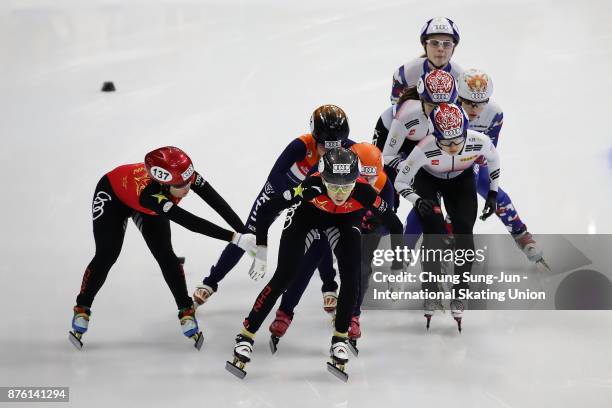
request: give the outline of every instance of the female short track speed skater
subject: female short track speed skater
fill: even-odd
[[[246,222],[247,231],[255,233],[257,216],[260,207],[268,201],[275,194],[293,188],[303,181],[311,168],[317,164],[320,157],[329,149],[342,146],[348,147],[354,143],[348,139],[349,133],[349,124],[345,112],[337,106],[329,104],[316,108],[310,118],[310,132],[295,139],[288,145],[277,159],[269,174],[268,178],[253,204]],[[193,295],[195,305],[203,305],[218,289],[218,284],[235,266],[241,258],[244,252],[241,248],[228,244],[223,251],[215,265],[211,266],[210,273],[196,289]],[[316,242],[317,250],[326,260],[321,262],[319,266],[321,277],[324,283],[322,288],[324,307],[335,309],[337,285],[334,280],[335,273],[332,266],[332,260],[329,245],[324,241]],[[256,275],[250,275],[253,279],[257,280],[262,277]]]
[[[361,273],[358,290],[357,302],[351,320],[348,333],[349,341],[349,346],[354,355],[358,355],[357,341],[361,336],[360,322],[361,306],[372,270],[372,259],[374,251],[377,247],[381,236],[389,233],[378,218],[370,210],[362,209],[362,217],[361,228],[363,239]],[[269,328],[271,335],[271,351],[275,352],[279,340],[286,332],[293,320],[295,308],[298,304],[317,266],[312,260],[310,247],[305,255],[296,277],[282,296],[280,305],[276,312],[276,316]],[[393,187],[383,168],[382,154],[378,148],[370,143],[363,142],[352,145],[350,149],[357,155],[361,164],[360,176],[366,180],[388,204],[393,201],[394,193]]]
[[[194,232],[233,243],[254,256],[256,248],[254,234],[245,235],[227,230],[194,215],[178,206],[180,200],[192,190],[214,209],[235,230],[244,230],[244,226],[233,210],[206,180],[195,169],[189,156],[179,148],[169,146],[156,149],[146,154],[144,162],[119,166],[102,177],[98,183],[93,197],[93,231],[96,247],[95,255],[85,270],[80,290],[76,300],[69,339],[79,350],[83,346],[82,337],[88,328],[92,304],[121,250],[128,219],[131,217],[143,236],[148,247],[158,263],[175,300],[182,330],[185,336],[194,340],[196,348],[200,349],[203,339],[195,315],[195,309],[187,290],[183,267],[172,249],[170,220]]]
[[[476,183],[472,169],[473,164],[480,156],[484,156],[489,165],[489,189],[481,219],[486,219],[495,212],[500,168],[499,158],[494,145],[488,136],[469,129],[469,123],[465,112],[455,104],[440,104],[430,115],[434,130],[432,135],[425,137],[412,151],[402,164],[395,185],[396,190],[413,204],[423,228],[423,248],[436,250],[444,248],[443,237],[439,232],[444,230],[444,220],[440,208],[439,196],[443,198],[446,209],[452,221],[456,250],[474,251],[473,229],[477,213]],[[469,288],[466,276],[471,270],[472,262],[466,262],[462,265],[455,265],[455,274],[462,277],[460,283],[453,286],[455,293]],[[464,305],[461,296],[457,296],[451,303],[451,311],[460,331]],[[425,260],[423,262],[423,270],[438,275],[440,274],[440,260]],[[428,329],[433,310],[428,307],[433,303],[425,300],[425,314]],[[423,290],[429,292],[437,292],[437,283],[423,283]]]
[[[491,140],[497,148],[500,132],[503,124],[503,112],[499,105],[490,99],[493,92],[493,82],[491,76],[479,69],[470,69],[463,72],[458,78],[459,105],[465,110],[468,116],[470,129],[486,134]],[[498,189],[496,214],[513,238],[517,245],[525,255],[529,261],[539,263],[545,267],[549,268],[543,257],[543,251],[538,247],[536,242],[521,219],[509,195],[501,187]],[[477,188],[479,195],[485,198],[488,191],[489,175],[487,161],[481,156],[475,163],[474,168],[477,175]]]
[[[455,23],[450,19],[443,17],[436,17],[427,21],[421,30],[420,41],[424,51],[424,55],[408,62],[394,71],[390,99],[392,105],[382,113],[376,124],[372,143],[382,151],[396,110],[405,100],[407,90],[416,86],[420,77],[433,70],[440,69],[451,74],[454,78],[458,78],[463,70],[456,64],[450,62],[454,52],[460,41],[459,31]]]
[[[366,180],[359,177],[359,160],[352,151],[342,148],[336,148],[327,152],[319,161],[319,172],[308,177],[293,189],[276,195],[261,207],[257,220],[257,252],[252,269],[257,273],[265,273],[267,262],[267,232],[277,213],[284,208],[288,209],[280,242],[277,268],[272,278],[259,294],[248,317],[244,320],[242,332],[237,336],[232,362],[228,361],[225,368],[242,379],[246,374],[244,367],[250,360],[256,333],[280,296],[296,275],[304,256],[306,235],[313,229],[325,230],[328,236],[337,236],[334,251],[338,261],[340,286],[334,331],[331,342],[329,371],[345,381],[349,378],[344,369],[348,359],[348,328],[356,301],[361,249],[361,209],[366,208],[382,218],[383,222],[398,239],[391,243],[400,247],[402,225],[388,203],[381,198]]]

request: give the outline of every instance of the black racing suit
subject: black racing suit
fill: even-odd
[[[257,220],[257,245],[267,245],[267,232],[276,214],[284,208],[288,209],[280,242],[277,267],[272,278],[259,294],[248,317],[244,321],[245,328],[253,334],[257,331],[281,295],[296,276],[303,259],[305,251],[305,240],[309,231],[313,229],[328,230],[327,234],[332,241],[333,235],[338,234],[339,238],[334,250],[338,261],[340,280],[340,288],[335,323],[335,328],[338,333],[346,333],[357,299],[361,257],[361,235],[360,226],[362,218],[361,208],[368,208],[381,217],[384,223],[395,236],[394,245],[401,245],[402,224],[395,214],[391,205],[385,202],[367,182],[360,178],[348,200],[340,206],[335,205],[326,193],[326,189],[319,174],[315,173],[291,191],[276,195],[261,207]]]
[[[170,220],[194,232],[225,241],[231,241],[234,233],[188,212],[174,203],[167,187],[152,181],[139,193],[139,203],[142,208],[152,211],[155,215],[148,214],[130,207],[120,200],[115,193],[107,175],[99,180],[94,194],[93,207],[94,211],[93,230],[96,247],[96,251],[84,274],[79,295],[76,300],[77,305],[91,307],[94,298],[102,286],[112,266],[120,255],[128,219],[132,218],[140,231],[148,247],[161,268],[163,276],[171,291],[179,309],[191,306],[192,302],[187,290],[183,268],[173,250],[171,240]],[[237,232],[245,229],[240,219],[220,195],[197,173],[191,188],[231,225]]]

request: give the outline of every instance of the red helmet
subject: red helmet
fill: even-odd
[[[173,186],[184,185],[192,181],[195,174],[193,165],[191,160],[187,154],[179,148],[170,146],[166,146],[154,150],[146,154],[144,161],[147,172],[151,178],[161,184]]]

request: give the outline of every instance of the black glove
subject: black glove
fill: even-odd
[[[439,213],[439,207],[435,201],[428,199],[418,198],[415,204],[415,207],[419,214],[424,217],[434,214],[436,207]]]
[[[497,192],[492,190],[490,192],[489,190],[487,197],[485,201],[485,205],[481,216],[480,219],[484,221],[485,220],[489,217],[496,211],[497,203]]]
[[[374,231],[375,230],[381,225],[381,223],[378,217],[374,215],[374,214],[371,210],[367,210],[366,214],[362,217],[362,221],[361,224],[362,230]]]

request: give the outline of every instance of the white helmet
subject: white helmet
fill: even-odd
[[[460,98],[476,103],[488,101],[493,92],[493,82],[490,76],[481,70],[473,69],[465,70],[459,77],[458,82],[458,93]]]
[[[448,35],[452,37],[457,46],[460,40],[460,36],[458,28],[454,22],[450,19],[445,17],[436,17],[427,21],[421,30],[420,39],[422,45],[425,46],[425,41],[429,36],[437,34],[443,34]]]

